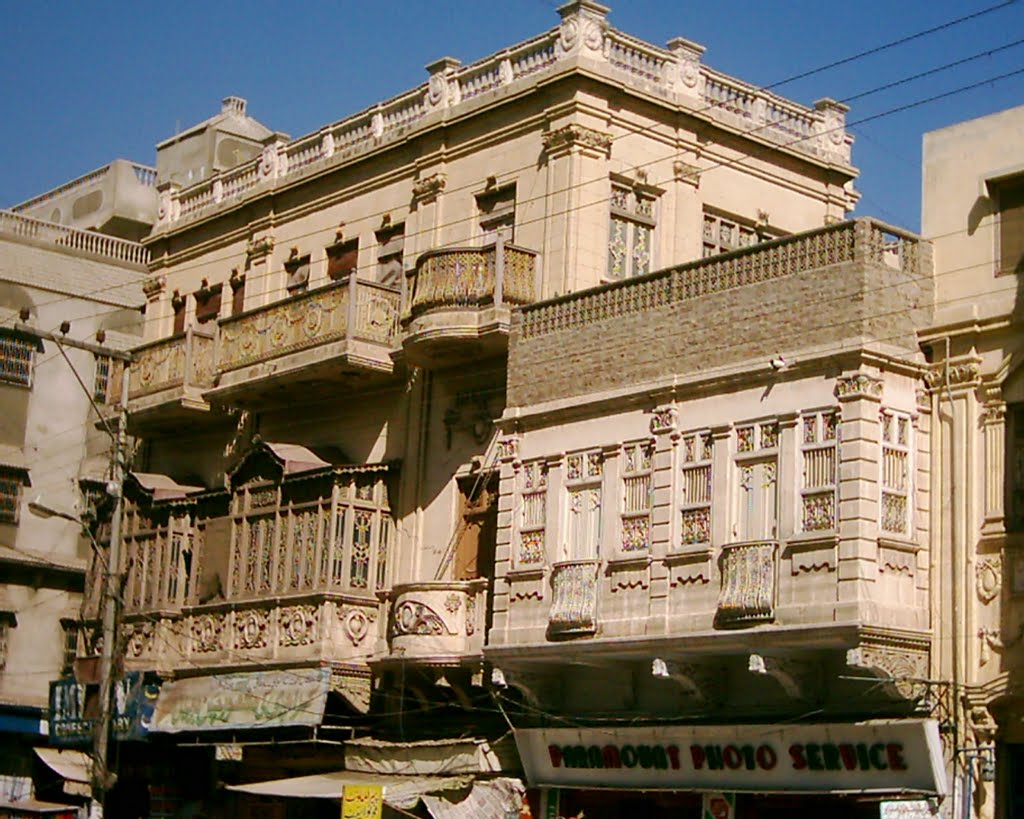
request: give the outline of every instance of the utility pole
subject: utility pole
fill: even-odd
[[[115,670],[115,646],[118,638],[121,549],[121,526],[124,467],[127,439],[127,414],[131,353],[88,342],[78,341],[17,322],[14,329],[18,332],[35,338],[54,342],[86,394],[112,440],[110,479],[106,491],[114,498],[109,549],[104,572],[102,618],[102,640],[100,664],[100,717],[94,740],[92,781],[93,795],[89,811],[90,819],[102,819],[108,790],[114,785],[114,778],[108,769],[108,757],[112,720],[112,695]],[[116,432],[112,430],[99,411],[91,391],[78,374],[64,350],[65,346],[81,349],[122,361],[123,366]]]

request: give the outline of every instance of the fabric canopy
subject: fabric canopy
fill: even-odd
[[[71,795],[88,796],[91,791],[89,784],[91,767],[91,759],[88,754],[77,750],[49,748],[35,748],[35,753],[46,765],[65,780],[64,792]]]
[[[265,796],[341,799],[346,785],[381,785],[384,790],[384,801],[394,807],[404,809],[413,808],[423,795],[435,792],[467,789],[473,782],[473,776],[425,777],[403,776],[387,776],[345,770],[333,772],[231,786],[227,786],[227,790]]]

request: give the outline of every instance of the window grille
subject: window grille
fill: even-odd
[[[801,420],[801,449],[803,464],[801,495],[801,529],[806,532],[833,530],[837,528],[836,503],[838,457],[838,416],[834,410],[804,414]]]
[[[684,435],[680,441],[681,463],[681,545],[684,547],[711,543],[712,488],[712,465],[713,443],[709,433],[703,432]]]

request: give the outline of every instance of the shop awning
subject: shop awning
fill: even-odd
[[[9,816],[13,817],[42,815],[58,817],[76,817],[79,810],[78,806],[40,801],[33,799],[11,802],[0,799],[0,816]]]
[[[411,809],[424,795],[438,792],[460,790],[470,787],[473,782],[473,776],[423,777],[397,776],[392,777],[345,770],[241,785],[227,786],[227,790],[264,796],[335,799],[341,799],[346,785],[364,786],[369,785],[383,786],[385,803],[400,809]]]
[[[477,780],[469,793],[458,800],[449,798],[450,795],[423,795],[422,799],[429,813],[436,819],[498,819],[509,816],[518,816],[522,810],[525,790],[521,780],[504,777],[491,780]]]
[[[91,765],[91,758],[87,753],[77,750],[49,748],[34,748],[36,755],[52,770],[65,780],[64,791],[66,794],[87,796],[91,793],[89,784]]]
[[[325,667],[216,675],[176,680],[162,685],[149,731],[172,733],[190,731],[233,730],[289,726],[318,725],[323,719],[331,672]]]

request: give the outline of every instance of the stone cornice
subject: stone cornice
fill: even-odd
[[[610,156],[613,139],[610,134],[593,129],[577,124],[570,124],[553,130],[545,131],[541,136],[544,149],[547,154],[552,157],[563,155],[576,150],[581,151],[600,158]]]

